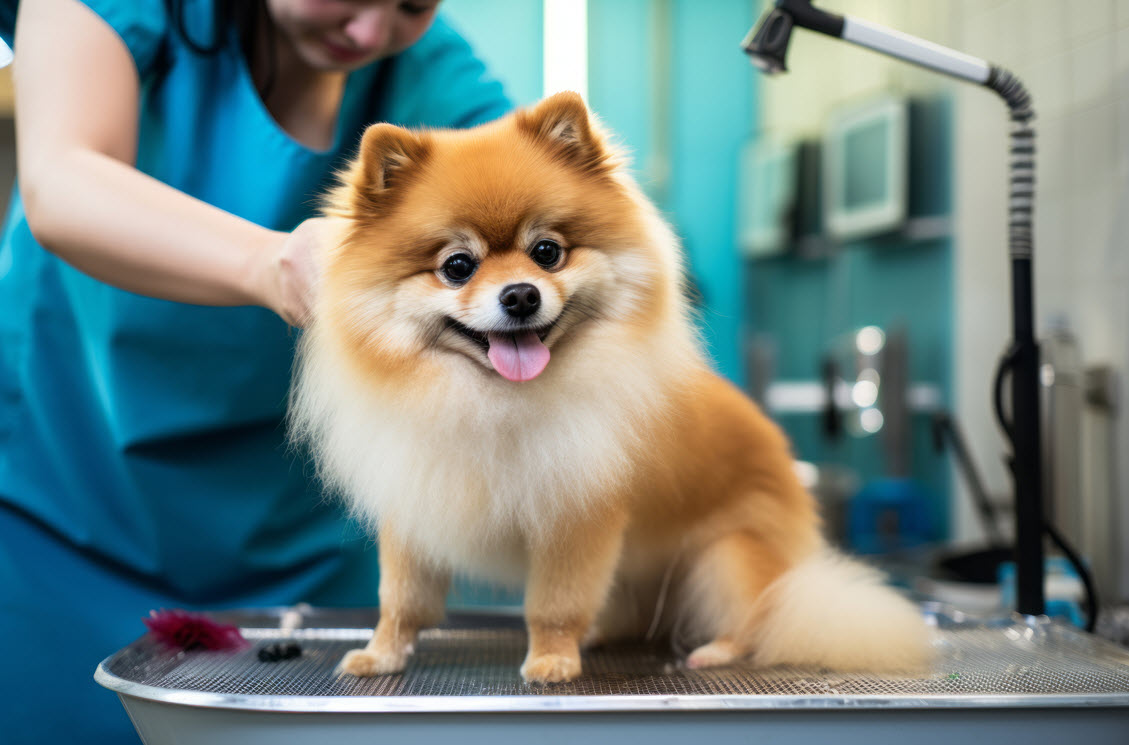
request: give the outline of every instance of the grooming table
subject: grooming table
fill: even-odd
[[[916,677],[839,674],[789,668],[757,669],[744,665],[711,670],[686,670],[668,648],[638,644],[597,649],[584,653],[584,675],[574,682],[545,687],[525,685],[518,672],[527,642],[520,617],[513,614],[453,614],[442,627],[423,631],[404,673],[363,679],[335,675],[335,667],[347,650],[366,644],[377,619],[374,610],[314,610],[303,617],[303,627],[283,635],[279,625],[283,610],[215,613],[213,618],[240,626],[252,648],[237,652],[167,651],[147,634],[99,664],[94,679],[118,695],[146,745],[334,743],[441,743],[594,743],[797,742],[836,744],[997,742],[1074,744],[1129,743],[1129,652],[1099,638],[1049,620],[1018,617],[991,622],[975,621],[928,603],[922,610],[939,631],[938,657],[931,672]],[[269,663],[258,660],[258,649],[286,637],[304,648],[301,658]]]

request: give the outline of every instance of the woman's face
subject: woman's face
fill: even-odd
[[[289,42],[304,62],[314,69],[325,71],[349,71],[362,67],[375,60],[396,54],[415,43],[428,29],[434,18],[440,0],[266,0],[273,21],[283,39]]]

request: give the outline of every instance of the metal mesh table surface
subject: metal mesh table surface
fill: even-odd
[[[841,674],[784,667],[761,669],[745,664],[706,670],[687,670],[669,647],[642,644],[616,645],[584,652],[582,677],[570,683],[535,687],[523,682],[518,671],[525,654],[526,636],[519,619],[511,616],[454,616],[443,627],[423,631],[404,673],[364,678],[336,674],[335,668],[346,652],[367,642],[375,617],[371,614],[316,612],[286,637],[298,641],[304,653],[296,659],[268,663],[258,660],[258,649],[284,638],[275,615],[262,613],[228,614],[224,621],[239,623],[252,647],[238,652],[168,651],[147,634],[102,663],[96,676],[103,685],[126,695],[192,705],[299,711],[461,711],[474,710],[517,711],[549,707],[582,710],[641,710],[653,708],[748,708],[874,706],[1129,706],[1129,651],[1061,624],[1020,618],[991,624],[958,622],[938,613],[928,615],[938,627],[937,657],[931,671],[914,677]]]

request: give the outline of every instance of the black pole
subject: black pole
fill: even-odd
[[[1045,609],[1044,580],[1042,461],[1039,386],[1039,348],[1033,333],[1033,299],[1032,264],[1029,257],[1012,259],[1013,328],[1014,340],[1011,377],[1013,462],[1015,501],[1017,612],[1027,615],[1042,615]]]
[[[999,409],[999,393],[997,389],[997,414],[1013,446],[1012,468],[1015,487],[1016,572],[1017,612],[1027,615],[1041,615],[1045,612],[1044,582],[1042,458],[1039,383],[1040,353],[1034,334],[1033,310],[1034,300],[1032,273],[1035,139],[1031,121],[1034,116],[1030,95],[1020,81],[1007,71],[993,64],[986,85],[1005,99],[1010,113],[1009,253],[1011,258],[1013,342],[1004,364],[1010,372],[1012,409],[1010,427]]]

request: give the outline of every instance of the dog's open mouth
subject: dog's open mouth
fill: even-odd
[[[446,319],[448,327],[478,345],[485,353],[496,371],[508,380],[516,382],[523,382],[531,380],[543,372],[549,361],[550,353],[544,342],[554,325],[550,324],[542,327],[503,332],[479,332],[449,317]]]

